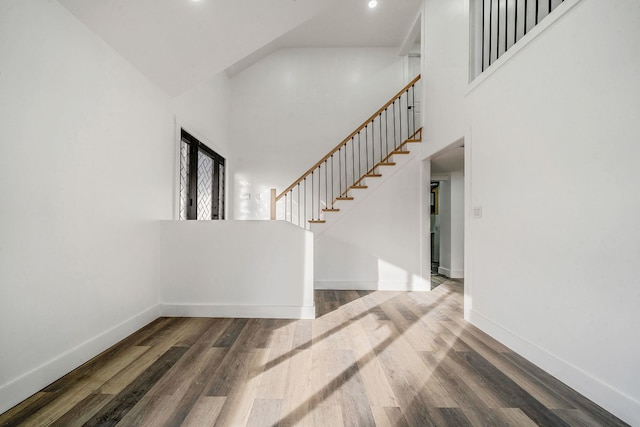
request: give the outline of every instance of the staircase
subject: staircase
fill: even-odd
[[[416,104],[421,97],[416,92],[420,79],[418,75],[339,144],[282,192],[278,195],[276,189],[271,189],[271,219],[285,220],[308,230],[312,224],[324,224],[332,214],[340,212],[339,204],[354,201],[359,193],[368,189],[367,180],[381,178],[387,168],[396,166],[395,157],[409,154],[409,144],[422,142],[422,131],[419,114],[416,110]]]

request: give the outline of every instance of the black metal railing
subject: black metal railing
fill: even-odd
[[[375,113],[357,129],[278,196],[272,190],[272,204],[271,215],[272,219],[284,219],[306,229],[309,223],[324,222],[325,213],[338,211],[336,202],[351,199],[355,191],[366,188],[364,178],[380,176],[377,169],[390,163],[389,159],[409,142],[413,142],[420,133],[420,118],[415,107],[420,95],[415,91],[421,76],[417,76],[393,98]]]
[[[485,70],[559,5],[565,0],[475,0],[480,2],[480,16],[481,26],[480,30],[481,40],[481,71]]]

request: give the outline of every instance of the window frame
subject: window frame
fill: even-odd
[[[198,220],[197,210],[198,204],[198,156],[202,153],[212,159],[213,163],[212,182],[212,195],[211,218],[200,218],[200,220],[225,220],[225,194],[226,196],[224,175],[226,159],[214,151],[191,134],[181,127],[179,144],[187,143],[189,151],[189,163],[187,175],[188,188],[186,190],[186,213],[185,218],[181,217],[179,208],[179,218],[186,220]],[[183,193],[182,182],[180,182],[179,195],[179,203]],[[180,168],[182,168],[182,156],[180,156]]]

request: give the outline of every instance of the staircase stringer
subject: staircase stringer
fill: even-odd
[[[411,149],[409,154],[401,157],[395,166],[390,168],[383,173],[381,177],[370,184],[368,189],[360,192],[348,201],[337,201],[336,206],[340,211],[328,213],[322,220],[322,222],[316,222],[310,223],[310,230],[317,236],[338,225],[346,218],[354,214],[353,210],[359,205],[371,197],[376,197],[381,188],[385,186],[407,167],[419,158],[420,148],[417,146]]]

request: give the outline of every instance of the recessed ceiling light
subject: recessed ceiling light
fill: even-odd
[[[368,4],[369,8],[375,8],[377,5],[377,1],[375,0],[370,0]]]

